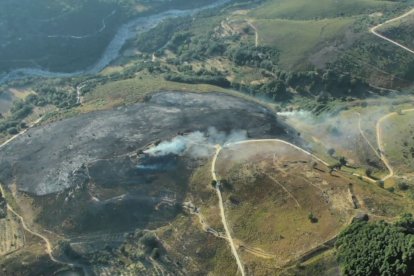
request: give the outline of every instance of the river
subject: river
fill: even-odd
[[[65,77],[75,77],[88,74],[97,74],[105,68],[112,62],[119,57],[122,48],[129,39],[131,39],[139,34],[150,30],[166,19],[187,16],[191,16],[201,11],[217,7],[226,4],[232,0],[219,0],[211,4],[200,8],[185,10],[170,10],[160,13],[144,17],[138,17],[121,26],[114,37],[108,45],[100,59],[92,66],[85,69],[69,73],[48,71],[40,68],[24,68],[16,69],[8,73],[0,74],[0,84],[10,81],[26,77],[44,77],[48,78]]]

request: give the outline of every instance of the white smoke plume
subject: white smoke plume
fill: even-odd
[[[297,111],[289,111],[279,112],[276,114],[280,116],[291,117],[297,117],[308,118],[313,116],[311,112],[303,110],[299,110]]]
[[[162,142],[156,146],[149,149],[144,152],[152,156],[161,156],[171,154],[182,156],[187,155],[197,158],[210,156],[214,150],[214,146],[218,144],[223,145],[227,143],[235,142],[245,140],[247,139],[247,131],[243,130],[234,130],[227,134],[227,133],[218,130],[211,126],[206,133],[198,131],[182,136],[178,136],[169,141]]]

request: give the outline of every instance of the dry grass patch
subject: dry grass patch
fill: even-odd
[[[235,238],[248,247],[254,247],[262,250],[273,257],[272,265],[276,268],[283,265],[336,236],[342,228],[348,224],[353,212],[353,207],[349,196],[348,185],[348,180],[334,175],[329,174],[328,168],[302,152],[294,148],[278,142],[268,142],[239,145],[224,148],[218,159],[216,169],[220,178],[229,183],[224,185],[224,195],[227,218],[230,223]],[[264,260],[256,255],[247,252],[242,256],[245,263],[252,266]],[[312,213],[313,219],[309,218]]]

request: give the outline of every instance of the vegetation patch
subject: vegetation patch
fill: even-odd
[[[234,233],[233,237],[240,245],[239,249],[242,254],[244,262],[253,267],[263,261],[271,260],[274,266],[282,266],[335,237],[343,227],[349,223],[353,208],[350,200],[347,180],[337,175],[331,175],[328,168],[304,153],[282,143],[277,142],[245,143],[245,145],[225,147],[220,154],[217,162],[216,169],[223,185],[223,191],[227,218]]]
[[[319,18],[326,18],[345,17],[371,13],[383,9],[388,6],[395,5],[392,1],[360,0],[337,1],[327,0],[317,0],[312,2],[305,0],[297,0],[293,1],[287,0],[277,0],[273,1],[268,1],[263,5],[250,13],[254,16],[265,19],[271,19],[280,18],[305,20]]]
[[[341,233],[337,240],[336,245],[338,252],[338,258],[344,275],[412,275],[414,271],[414,221],[411,214],[406,214],[394,225],[382,221],[377,223],[361,222],[354,223]]]

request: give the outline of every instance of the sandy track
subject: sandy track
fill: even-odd
[[[390,173],[381,180],[384,181],[394,176],[394,171],[389,161],[386,157],[384,153],[385,153],[384,146],[382,142],[382,134],[381,123],[385,120],[394,115],[394,112],[388,114],[384,116],[378,120],[376,126],[376,130],[377,142],[380,153],[380,157],[382,161],[387,168],[389,172]]]
[[[382,160],[381,156],[378,152],[377,150],[372,144],[367,137],[362,129],[361,122],[361,117],[360,113],[357,112],[356,114],[358,115],[358,128],[361,135],[370,147],[374,153],[378,158]]]
[[[247,23],[254,31],[255,33],[255,47],[258,47],[259,45],[259,35],[257,27],[255,26],[254,25],[251,21],[248,20]]]
[[[252,143],[271,142],[278,142],[292,147],[310,156],[314,159],[322,163],[326,166],[329,166],[329,164],[321,159],[315,155],[291,143],[283,140],[277,139],[256,139],[254,140],[247,140],[231,143],[224,145],[224,147],[227,147],[235,145],[245,144]]]
[[[37,237],[43,240],[46,246],[45,251],[48,256],[49,256],[50,260],[58,264],[64,265],[68,265],[72,267],[78,267],[82,268],[85,274],[83,275],[87,275],[85,267],[81,265],[74,263],[61,261],[57,259],[53,256],[53,248],[51,243],[49,239],[45,236],[40,233],[33,230],[28,227],[24,218],[18,213],[7,203],[7,209],[17,217],[20,221],[24,230]],[[15,139],[27,132],[31,128],[37,125],[42,119],[42,117],[40,117],[27,128],[19,133],[15,135],[0,145],[0,149],[8,144]],[[0,183],[0,191],[2,195],[5,195],[4,190],[2,185]]]
[[[29,126],[29,127],[15,135],[10,138],[4,142],[0,145],[0,149],[2,148],[20,136],[25,133],[32,127],[36,126],[42,119],[42,117],[41,117],[38,119],[30,125]]]
[[[295,201],[296,205],[300,208],[302,208],[299,202],[298,201],[290,191],[289,193],[289,190],[283,185],[279,181],[269,174],[267,174],[265,173],[266,176],[279,186]]]
[[[245,275],[244,269],[243,265],[239,256],[234,242],[229,229],[225,215],[223,201],[218,180],[215,169],[216,165],[216,161],[219,154],[222,149],[223,148],[219,145],[216,146],[216,151],[212,161],[211,171],[212,177],[215,181],[217,181],[216,189],[217,195],[219,199],[219,206],[222,223],[224,227],[227,238],[228,241],[231,248],[232,253],[234,256],[236,260],[238,267],[238,268],[242,275],[243,276]]]
[[[23,217],[19,214],[8,204],[7,205],[7,209],[17,217],[20,221],[24,229],[25,230],[31,234],[38,237],[44,241],[46,246],[45,252],[46,251],[52,261],[59,264],[68,264],[58,260],[52,255],[52,251],[53,251],[51,243],[48,238],[41,234],[30,229],[27,225]],[[0,183],[0,191],[4,196],[5,194],[2,185]]]
[[[77,267],[82,269],[84,273],[84,275],[88,275],[86,268],[82,265],[74,262],[70,262],[64,261],[59,260],[53,256],[53,249],[52,245],[50,241],[47,237],[36,231],[29,228],[26,223],[23,217],[19,214],[8,204],[7,205],[7,209],[15,215],[20,221],[24,230],[25,230],[31,234],[43,240],[45,244],[45,251],[46,253],[49,257],[52,262],[62,265],[67,265],[71,267]],[[4,191],[2,186],[0,183],[0,190],[3,195],[4,195]]]
[[[378,29],[385,25],[402,19],[412,14],[414,14],[414,9],[413,9],[409,11],[400,16],[397,17],[389,20],[385,22],[371,28],[370,31],[370,32],[378,37],[387,41],[413,54],[414,54],[414,50],[411,49],[381,34],[377,32]]]
[[[227,239],[231,248],[234,257],[235,257],[238,267],[240,271],[243,276],[245,275],[244,268],[236,248],[235,243],[231,235],[225,215],[224,207],[220,186],[216,172],[216,165],[217,159],[223,147],[230,147],[236,145],[247,144],[249,143],[276,142],[288,145],[302,152],[329,167],[329,164],[313,154],[293,144],[283,140],[277,139],[256,139],[254,140],[247,140],[231,143],[226,144],[222,147],[221,145],[216,145],[216,151],[212,161],[211,169],[211,173],[213,180],[217,181],[216,189],[217,195],[219,199],[219,206],[222,222],[226,233]],[[274,257],[273,255],[269,255],[265,257]],[[259,253],[255,251],[256,255]]]
[[[389,171],[389,174],[382,179],[384,181],[394,176],[395,173],[393,168],[385,154],[385,150],[384,145],[382,139],[382,131],[381,126],[382,122],[388,119],[393,116],[398,115],[398,113],[396,112],[392,112],[382,117],[377,121],[376,128],[377,141],[378,147],[380,151],[381,159]],[[414,108],[412,109],[408,109],[402,110],[403,114],[405,112],[413,112]]]

